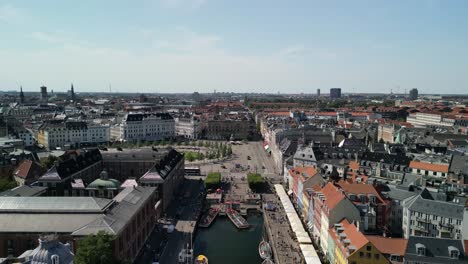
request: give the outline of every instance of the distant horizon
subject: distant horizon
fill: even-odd
[[[112,92],[130,92],[137,90],[143,93],[176,91],[180,93],[223,91],[285,93],[314,93],[317,87],[344,87],[343,92],[364,92],[401,93],[414,87],[427,94],[464,94],[468,89],[468,48],[468,1],[419,0],[409,1],[399,0],[391,1],[345,0],[327,1],[307,0],[289,1],[165,0],[112,1],[108,0],[79,2],[46,0],[40,1],[0,0],[0,28],[4,41],[0,42],[0,70],[2,74],[0,85],[8,90],[17,89],[22,85],[26,91],[32,91],[42,84],[58,91],[66,91],[73,81],[81,92],[98,92],[112,86]]]

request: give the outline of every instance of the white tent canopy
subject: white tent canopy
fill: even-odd
[[[317,254],[313,246],[309,235],[304,228],[300,219],[282,185],[276,183],[275,188],[276,192],[280,199],[283,207],[285,211],[291,227],[297,238],[299,243],[306,262],[308,264],[312,264],[321,263],[320,259]]]

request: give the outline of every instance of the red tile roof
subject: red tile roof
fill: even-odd
[[[356,195],[361,194],[367,194],[365,195],[371,194],[375,196],[381,203],[385,203],[385,202],[373,185],[368,184],[356,183],[350,183],[343,181],[341,181],[336,184],[347,194],[351,194],[351,193]]]
[[[356,250],[353,254],[355,253],[369,242],[369,241],[358,229],[355,225],[351,223],[345,218],[339,223],[342,224],[342,225],[344,229],[343,233],[346,234],[346,239],[350,239],[350,243],[349,246],[353,246],[357,249]],[[346,249],[341,241],[337,240],[335,242],[336,244],[342,252],[345,257],[346,255]]]
[[[326,198],[324,202],[324,204],[329,208],[327,209],[332,210],[339,202],[345,198],[343,194],[336,186],[329,182],[320,191],[325,197]]]
[[[16,176],[21,178],[26,179],[32,166],[33,162],[30,160],[23,160],[18,167],[14,173]]]
[[[442,172],[447,173],[449,168],[449,165],[439,164],[433,164],[424,162],[416,161],[411,161],[409,165],[410,168],[420,169],[430,171]]]
[[[405,254],[406,249],[408,240],[403,238],[391,238],[373,235],[366,235],[366,237],[380,252],[384,254],[388,254],[392,255],[392,254],[400,256],[404,256]]]

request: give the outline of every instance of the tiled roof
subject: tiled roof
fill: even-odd
[[[347,194],[351,193],[356,195],[361,194],[371,194],[375,196],[381,203],[385,203],[383,199],[373,185],[368,184],[350,183],[344,181],[340,181],[338,184],[341,189]]]
[[[391,238],[374,235],[366,235],[366,237],[381,253],[386,254],[402,256],[404,256],[406,249],[407,243],[407,239],[401,238]]]
[[[447,173],[449,168],[449,165],[439,164],[434,164],[416,161],[411,161],[409,167],[412,168],[425,170],[430,171],[443,172]]]
[[[329,208],[327,209],[332,210],[344,197],[343,193],[335,186],[331,183],[329,181],[329,183],[319,191],[326,197],[324,204]]]
[[[30,160],[23,160],[18,167],[15,172],[14,171],[15,176],[25,179],[26,179],[32,166],[33,162]]]
[[[311,167],[296,167],[293,169],[289,170],[290,175],[300,175],[304,177],[311,177],[317,174],[317,170],[315,168]]]
[[[340,223],[344,229],[343,233],[346,234],[346,240],[347,238],[350,242],[350,243],[348,247],[351,246],[355,247],[356,251],[354,252],[356,252],[361,248],[366,245],[369,241],[358,229],[355,225],[351,223],[345,218]],[[342,254],[346,256],[346,252],[345,248],[341,242],[337,241],[336,244],[344,254]]]

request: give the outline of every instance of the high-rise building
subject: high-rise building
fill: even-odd
[[[320,89],[317,89],[317,97],[320,97]]]
[[[410,90],[409,94],[409,98],[410,100],[414,100],[418,99],[418,89],[416,88],[414,88]]]
[[[330,98],[334,99],[339,98],[341,98],[341,88],[331,88],[330,91]]]
[[[42,86],[40,87],[41,95],[41,101],[47,101],[47,88],[46,86]]]

